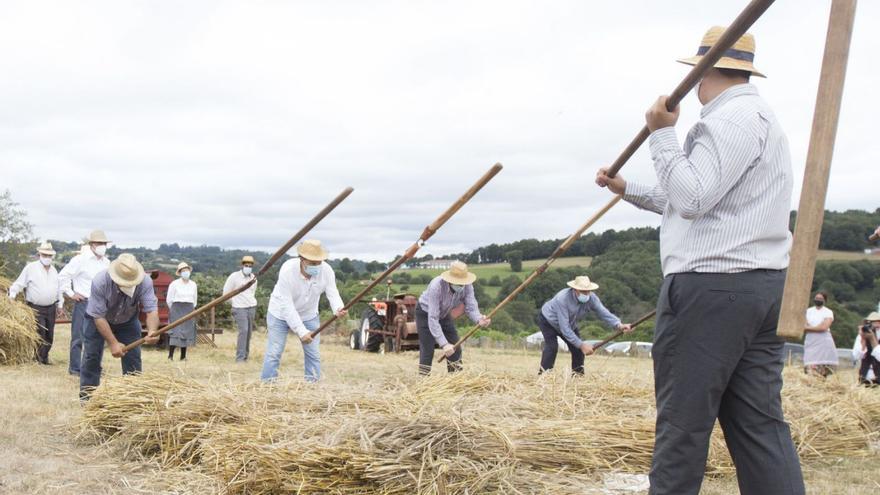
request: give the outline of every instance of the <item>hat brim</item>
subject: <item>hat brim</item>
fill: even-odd
[[[321,249],[320,254],[316,255],[304,253],[298,248],[297,252],[300,257],[312,261],[325,261],[329,257],[329,253],[325,250]]]
[[[109,265],[108,273],[115,284],[121,287],[134,287],[140,284],[145,277],[145,272],[141,264],[137,262],[138,274],[132,282],[121,277],[115,272],[118,265],[118,258]]]
[[[37,253],[52,256],[56,255],[56,251],[52,250],[44,250],[38,249]]]
[[[581,286],[577,284],[573,281],[570,281],[566,283],[570,287],[577,290],[586,290],[590,291],[595,290],[599,288],[599,285],[595,283],[591,282],[589,285],[585,286]]]
[[[758,77],[766,78],[766,76],[755,68],[750,62],[739,60],[728,57],[723,57],[715,63],[714,67],[718,68],[740,70],[748,72]],[[698,55],[686,58],[678,59],[677,62],[692,66],[696,65],[703,57],[702,55]]]
[[[180,267],[176,270],[176,274],[180,276],[180,272],[185,269],[190,269],[188,270],[192,271],[192,267],[188,265],[182,267]]]
[[[452,275],[451,271],[445,271],[441,273],[441,279],[451,284],[462,285],[467,285],[472,284],[476,280],[477,276],[473,272],[468,272],[466,277],[456,277]]]

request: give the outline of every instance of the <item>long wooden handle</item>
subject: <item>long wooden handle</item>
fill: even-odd
[[[537,268],[515,289],[486,316],[491,318],[501,309],[515,298],[539,276],[546,271],[555,260],[567,251],[576,240],[589,228],[622,199],[622,195],[616,195],[611,200],[567,238],[557,248],[545,262]],[[482,327],[474,326],[453,345],[456,350],[467,340],[478,331]],[[443,362],[446,358],[446,354],[440,356],[437,362]]]
[[[667,110],[672,111],[714,65],[757,20],[770,6],[775,0],[752,0],[734,21],[728,27],[711,49],[707,52],[670,94],[667,101]],[[612,165],[607,173],[608,177],[614,177],[620,169],[638,149],[651,134],[645,125]]]
[[[179,319],[157,330],[156,335],[161,335],[189,320],[202,314],[248,289],[256,282],[258,277],[262,275],[296,243],[343,201],[350,195],[353,189],[349,186],[317,214],[270,257],[254,278],[239,288],[221,296],[198,308]],[[145,343],[146,338],[141,338],[123,347],[126,352]]]
[[[879,240],[880,240],[880,234],[878,234],[874,233],[876,234],[871,234],[868,239],[872,242]]]
[[[800,340],[803,335],[805,324],[805,303],[809,300],[824,214],[824,208],[846,72],[849,49],[855,14],[856,0],[833,0],[831,8],[820,79],[800,201],[797,216],[790,263],[787,272],[777,330],[777,335],[789,340]]]
[[[343,308],[346,312],[358,302],[389,275],[406,262],[414,257],[416,253],[437,231],[493,178],[504,168],[500,163],[496,163],[481,177],[457,200],[432,223],[424,229],[418,241],[408,248],[407,251],[366,287],[351,299]],[[319,334],[339,318],[335,314],[315,330],[310,332],[311,338]]]
[[[613,334],[600,342],[593,346],[593,350],[595,351],[603,347],[613,340],[614,340],[624,334],[623,330],[619,330]],[[637,320],[631,324],[631,328],[635,328],[646,321],[655,316],[657,310],[652,310],[651,312],[641,317]]]

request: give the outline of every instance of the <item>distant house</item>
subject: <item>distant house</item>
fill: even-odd
[[[430,260],[419,263],[417,267],[424,269],[439,269],[446,270],[450,268],[452,263],[457,260],[441,259],[433,259],[435,260]]]

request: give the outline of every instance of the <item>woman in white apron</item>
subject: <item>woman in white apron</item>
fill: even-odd
[[[182,262],[178,265],[176,274],[180,277],[169,285],[166,297],[166,303],[169,308],[169,323],[174,322],[194,310],[197,303],[197,284],[190,279],[192,268],[186,262]],[[195,345],[196,339],[196,325],[194,317],[169,331],[169,360],[173,360],[175,348],[180,348],[180,360],[185,360],[188,347]]]

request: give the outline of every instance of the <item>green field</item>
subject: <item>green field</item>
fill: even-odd
[[[817,259],[820,260],[847,261],[867,260],[876,262],[880,262],[880,255],[876,254],[867,254],[863,252],[851,251],[842,251],[820,250],[819,249]]]

